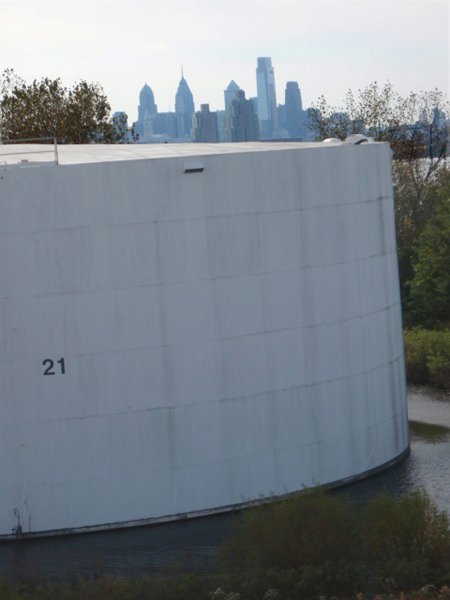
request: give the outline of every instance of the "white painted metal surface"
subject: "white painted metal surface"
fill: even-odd
[[[389,146],[375,143],[358,145],[282,144],[191,145],[162,147],[60,147],[60,166],[0,166],[0,535],[7,536],[20,524],[24,534],[135,522],[210,511],[269,495],[281,495],[309,486],[355,477],[398,457],[408,446],[406,400],[392,196]],[[184,173],[187,158],[203,165],[203,171]]]

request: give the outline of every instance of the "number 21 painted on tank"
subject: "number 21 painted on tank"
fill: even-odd
[[[53,360],[51,359],[45,359],[42,363],[42,367],[48,367],[44,370],[43,375],[55,375],[54,364],[55,364]],[[61,358],[55,362],[60,365],[60,374],[65,374],[65,363],[64,358]]]

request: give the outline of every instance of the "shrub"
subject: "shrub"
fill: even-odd
[[[362,529],[363,555],[366,562],[374,567],[378,579],[391,581],[391,585],[397,589],[409,589],[423,585],[428,582],[437,580],[441,574],[450,571],[450,537],[449,520],[446,514],[439,511],[424,492],[417,491],[408,495],[397,501],[384,492],[367,503],[362,516]]]
[[[437,387],[450,389],[450,329],[436,330],[428,330],[420,328],[415,328],[404,331],[406,369],[408,382],[422,384],[428,383]]]
[[[235,534],[225,545],[222,552],[222,562],[230,578],[230,587],[242,594],[242,600],[259,600],[268,588],[279,590],[282,598],[308,599],[334,595],[354,595],[358,589],[374,593],[389,590],[411,589],[433,582],[441,584],[448,583],[450,572],[450,534],[448,517],[437,510],[427,496],[420,492],[409,494],[398,502],[386,494],[381,494],[363,507],[352,506],[345,498],[327,495],[323,492],[311,491],[280,503],[261,507],[244,514]]]
[[[311,565],[321,565],[328,561],[336,562],[345,557],[352,560],[356,554],[351,534],[356,534],[352,508],[345,498],[333,498],[321,490],[308,491],[281,502],[262,505],[243,514],[235,535],[224,546],[221,553],[222,564],[229,570],[256,569],[264,569],[273,568],[285,570]]]

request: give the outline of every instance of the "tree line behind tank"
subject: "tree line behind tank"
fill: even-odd
[[[411,93],[405,97],[398,94],[390,82],[381,86],[373,82],[357,92],[348,91],[341,108],[330,106],[322,95],[309,110],[310,123],[319,141],[333,136],[342,139],[353,133],[362,133],[380,141],[388,141],[393,151],[392,169],[403,317],[406,328],[405,340],[408,375],[410,381],[450,388],[450,173],[447,159],[449,123],[449,104],[441,91]],[[9,139],[56,136],[58,143],[118,143],[137,140],[127,128],[124,114],[111,118],[109,101],[100,85],[81,81],[68,88],[58,79],[43,78],[28,85],[12,70],[8,68],[0,77],[0,138]]]

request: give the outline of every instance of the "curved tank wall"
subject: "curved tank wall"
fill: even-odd
[[[203,171],[185,173],[186,155],[132,160],[0,168],[0,534],[7,537],[20,524],[24,534],[134,523],[222,509],[266,495],[281,495],[310,486],[352,478],[397,458],[408,446],[406,398],[389,151],[387,144],[323,146],[286,144],[253,151],[250,145],[234,151],[223,145],[200,157],[201,147],[185,146],[183,152],[201,162]]]

